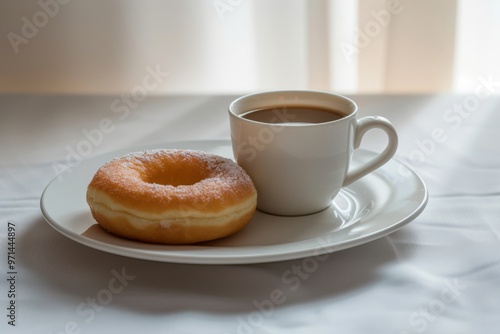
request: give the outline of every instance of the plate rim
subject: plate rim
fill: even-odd
[[[40,198],[40,206],[43,217],[49,225],[62,235],[82,245],[108,253],[131,258],[160,262],[187,264],[216,265],[224,265],[266,263],[291,260],[332,253],[364,244],[388,235],[404,226],[418,217],[425,208],[429,198],[428,189],[421,176],[416,173],[414,169],[405,162],[393,156],[390,160],[402,165],[410,171],[412,175],[418,182],[423,192],[423,196],[418,206],[411,212],[407,214],[404,218],[367,235],[360,236],[353,239],[344,240],[331,245],[324,245],[304,249],[290,250],[275,253],[256,255],[251,253],[234,255],[228,254],[218,255],[210,254],[206,256],[199,254],[194,256],[182,251],[165,254],[152,253],[144,249],[132,249],[118,245],[111,245],[105,242],[85,237],[64,227],[59,223],[53,220],[45,205],[47,191],[57,182],[60,175],[56,175],[45,187]],[[126,151],[141,150],[157,146],[168,147],[206,144],[207,145],[220,145],[232,147],[230,139],[202,139],[196,140],[171,141],[153,144],[147,144],[133,147],[114,150],[88,157],[85,161],[109,155],[113,153],[119,154]],[[376,155],[376,151],[360,148],[355,151],[363,151]],[[262,248],[271,246],[256,246],[247,246],[248,247]],[[82,166],[78,165],[72,171]]]

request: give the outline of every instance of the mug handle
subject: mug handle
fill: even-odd
[[[357,120],[354,139],[354,149],[359,148],[362,138],[367,131],[377,128],[382,130],[388,135],[388,143],[384,151],[370,161],[349,170],[342,186],[346,186],[378,168],[391,159],[395,153],[398,145],[398,137],[395,129],[391,123],[386,118],[379,116],[368,116]]]

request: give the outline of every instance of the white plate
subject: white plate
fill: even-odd
[[[116,237],[104,231],[93,219],[85,199],[87,186],[97,169],[107,161],[133,151],[157,148],[186,148],[205,151],[232,158],[231,143],[225,140],[166,143],[162,145],[135,148],[109,153],[83,161],[70,173],[66,172],[53,180],[46,188],[41,198],[41,210],[48,223],[55,229],[67,237],[87,246],[103,251],[128,257],[165,262],[204,264],[233,264],[269,262],[313,256],[348,248],[362,244],[392,233],[419,215],[427,203],[427,190],[421,178],[407,166],[393,159],[382,167],[345,188],[338,195],[330,208],[316,214],[298,217],[283,217],[270,215],[257,211],[252,220],[243,230],[230,237],[194,245],[173,246],[149,244]],[[353,162],[354,166],[371,158],[374,153],[360,149],[355,151]]]

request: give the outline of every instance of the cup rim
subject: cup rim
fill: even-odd
[[[237,98],[231,102],[228,108],[229,114],[233,117],[245,122],[264,125],[270,125],[274,127],[292,127],[290,125],[278,123],[270,123],[252,120],[244,118],[233,110],[238,103],[240,103],[244,100],[252,98],[257,98],[258,96],[262,96],[278,94],[310,94],[318,96],[322,96],[339,99],[340,100],[347,101],[353,108],[352,112],[339,119],[325,122],[293,125],[294,128],[315,127],[344,122],[356,117],[358,109],[357,104],[351,99],[343,95],[329,92],[328,91],[310,90],[269,90],[267,91],[263,91],[246,94]],[[284,103],[276,103],[276,105],[268,105],[268,108],[278,107]]]

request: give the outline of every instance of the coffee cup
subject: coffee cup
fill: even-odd
[[[379,116],[368,116],[357,119],[358,108],[354,101],[341,95],[318,91],[270,91],[243,96],[230,103],[229,110],[232,149],[236,161],[251,177],[257,189],[258,199],[257,208],[264,212],[277,215],[296,216],[312,214],[328,208],[341,189],[383,165],[392,158],[397,148],[398,140],[396,130],[388,120]],[[370,161],[355,167],[350,166],[354,150],[358,148],[365,133],[372,129],[379,129],[387,133],[388,141],[385,149]]]

